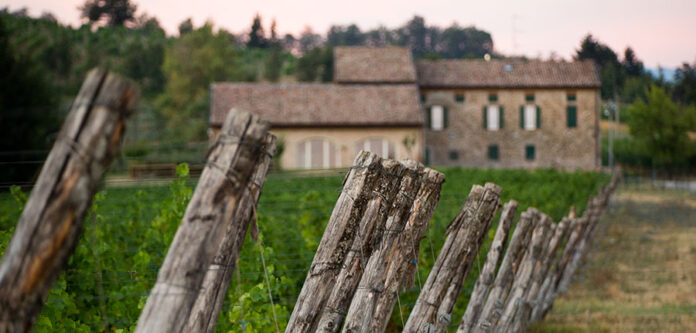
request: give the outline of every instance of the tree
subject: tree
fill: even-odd
[[[300,36],[299,41],[300,52],[304,54],[315,48],[319,47],[321,44],[321,36],[314,33],[311,27],[306,26]]]
[[[623,67],[625,71],[628,76],[639,76],[643,75],[644,71],[644,66],[642,62],[637,58],[634,51],[629,47],[627,47],[624,52],[624,58],[622,62]]]
[[[589,33],[582,41],[580,49],[576,50],[575,60],[592,60],[596,63],[598,67],[602,86],[601,91],[602,98],[607,99],[613,99],[617,93],[621,91],[623,84],[624,73],[622,64],[619,62],[617,54],[608,46],[598,41]]]
[[[674,95],[675,99],[683,103],[696,105],[696,63],[689,65],[688,63],[684,63],[681,67],[676,70],[675,74]]]
[[[186,20],[181,22],[178,27],[179,35],[182,36],[194,30],[193,24],[191,18],[187,18]]]
[[[17,153],[7,153],[0,156],[0,162],[19,162],[26,158],[32,160],[44,158],[41,156],[33,156],[31,151],[47,149],[55,135],[58,128],[56,99],[52,94],[50,85],[40,67],[29,57],[19,56],[10,42],[8,32],[5,25],[6,14],[0,14],[0,151],[8,152],[12,151]],[[0,176],[0,183],[23,183],[31,180],[40,165],[32,164],[13,163],[4,166]]]
[[[283,64],[283,52],[280,46],[273,46],[270,51],[265,62],[264,71],[264,77],[268,80],[272,82],[277,82],[280,77]]]
[[[640,142],[645,150],[652,158],[655,164],[666,167],[675,167],[683,164],[693,152],[693,143],[688,134],[695,129],[696,119],[696,108],[679,106],[672,101],[663,89],[652,84],[646,92],[646,101],[638,100],[629,107],[628,111],[630,116],[629,125],[631,135]]]
[[[122,26],[129,22],[134,21],[135,17],[134,15],[137,8],[136,4],[131,4],[130,0],[87,0],[81,8],[81,18],[86,18],[90,23],[94,23],[106,17],[109,26]]]
[[[423,17],[418,16],[414,16],[406,25],[403,29],[403,38],[405,38],[406,45],[410,46],[414,56],[419,57],[427,52],[426,43],[427,29]]]
[[[297,62],[296,74],[298,81],[307,82],[313,82],[319,80],[323,82],[330,82],[333,78],[333,47],[317,47],[305,53]]]
[[[249,39],[247,43],[247,47],[252,48],[263,48],[267,47],[267,43],[264,31],[261,22],[261,17],[257,13],[253,20],[251,28],[249,35]]]
[[[490,33],[479,30],[473,27],[462,28],[454,24],[441,33],[439,39],[439,43],[433,50],[437,49],[444,58],[482,58],[485,54],[493,52],[493,43]]]
[[[209,87],[212,82],[229,81],[241,81],[247,77],[239,50],[230,42],[231,38],[224,30],[220,30],[217,34],[213,33],[212,24],[207,23],[201,27],[182,36],[166,48],[162,69],[167,79],[164,92],[158,99],[158,104],[163,115],[167,120],[167,128],[172,139],[179,141],[196,140],[202,140],[206,138],[207,120],[206,116],[209,108]]]

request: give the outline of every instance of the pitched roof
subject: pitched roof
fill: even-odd
[[[364,126],[421,126],[424,122],[424,116],[421,110],[418,89],[415,84],[373,85],[350,85],[303,83],[286,84],[216,83],[211,86],[211,102],[210,125],[221,125],[230,108],[238,108],[258,115],[263,119],[270,122],[271,126],[281,127]]]
[[[416,81],[416,75],[413,60],[410,49],[402,47],[336,47],[334,50],[334,81],[340,83],[410,83]]]
[[[417,62],[418,84],[422,87],[479,88],[600,88],[600,81],[594,63],[590,61],[562,62],[530,60],[492,60],[488,61],[480,60],[423,60]]]

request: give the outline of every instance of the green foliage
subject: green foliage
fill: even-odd
[[[676,100],[686,104],[696,105],[696,62],[693,66],[685,62],[675,73],[674,96]]]
[[[233,81],[238,81],[248,78],[239,64],[241,54],[232,42],[235,38],[224,30],[214,33],[212,24],[207,24],[182,36],[166,48],[162,67],[166,80],[164,93],[158,97],[158,104],[160,111],[168,121],[167,128],[172,139],[178,141],[201,140],[205,139],[208,121],[207,114],[209,107],[209,87],[212,82]]]
[[[134,20],[137,6],[128,0],[87,0],[81,8],[81,17],[87,19],[92,23],[99,21],[105,16],[110,26],[122,26],[126,23]]]
[[[659,166],[673,167],[684,163],[693,152],[694,144],[687,133],[694,130],[696,125],[696,109],[692,107],[683,107],[675,104],[663,89],[653,85],[646,93],[647,97],[645,101],[639,100],[629,107],[630,118],[629,123],[631,135],[638,140],[645,150]]]
[[[330,47],[322,48],[317,47],[303,55],[297,62],[296,75],[298,81],[309,82],[313,82],[318,80],[322,82],[330,82],[333,78],[333,48]]]

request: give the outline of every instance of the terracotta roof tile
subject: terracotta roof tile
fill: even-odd
[[[414,84],[364,85],[350,85],[303,83],[288,84],[216,83],[211,86],[211,106],[210,121],[211,125],[220,125],[230,108],[236,108],[257,114],[275,126],[423,126],[424,117],[419,100],[418,87]]]
[[[418,83],[421,87],[498,88],[589,88],[600,88],[600,81],[594,63],[590,61],[564,62],[543,61],[533,60],[528,61],[520,60],[423,60],[416,63]]]
[[[336,47],[334,50],[334,81],[341,83],[406,83],[415,82],[416,76],[414,65],[410,49],[402,47]]]

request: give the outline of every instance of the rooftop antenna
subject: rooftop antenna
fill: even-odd
[[[511,33],[512,42],[513,54],[516,55],[518,50],[519,45],[517,39],[517,35],[520,31],[517,28],[517,20],[521,17],[516,14],[513,14],[511,18],[512,34]]]

